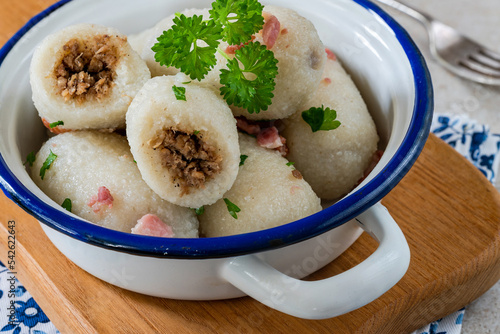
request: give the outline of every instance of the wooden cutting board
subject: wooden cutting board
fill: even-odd
[[[500,194],[475,168],[442,141],[431,135],[421,155],[407,176],[382,201],[399,224],[407,238],[412,254],[409,270],[400,282],[380,298],[362,308],[335,318],[317,321],[299,319],[279,313],[247,297],[233,300],[206,302],[180,301],[149,297],[117,288],[86,273],[64,257],[49,241],[36,221],[4,196],[0,194],[0,260],[6,263],[8,254],[7,222],[15,220],[16,242],[16,264],[19,279],[62,333],[302,333],[402,333],[409,332],[463,307],[478,297],[500,279]],[[0,46],[31,17],[51,4],[55,0],[28,0],[18,1],[0,0]],[[339,258],[308,279],[326,278],[350,268],[369,256],[378,246],[365,232],[358,241]]]
[[[403,333],[411,331],[463,307],[478,297],[500,279],[500,196],[496,189],[467,161],[441,140],[431,135],[421,155],[407,176],[382,201],[397,221],[407,238],[412,256],[409,270],[399,283],[381,297],[365,307],[335,318],[317,321],[299,319],[277,312],[247,297],[232,300],[207,302],[180,301],[149,297],[117,288],[86,273],[64,257],[48,240],[37,221],[1,194],[0,201],[0,260],[7,263],[7,221],[15,221],[17,270],[19,279],[62,333],[295,333]],[[360,262],[375,250],[377,244],[365,233],[339,258],[308,279],[321,279],[341,272]]]

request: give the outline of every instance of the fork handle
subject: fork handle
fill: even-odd
[[[387,5],[400,11],[416,19],[426,26],[430,26],[433,20],[434,20],[431,16],[426,13],[416,9],[413,7],[409,5],[403,3],[399,1],[391,0],[377,0],[377,1]]]

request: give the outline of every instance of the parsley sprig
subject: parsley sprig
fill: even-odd
[[[151,48],[155,53],[155,60],[165,66],[173,66],[180,69],[184,73],[190,76],[192,80],[196,79],[201,81],[216,62],[215,53],[220,40],[222,36],[222,27],[218,25],[213,20],[204,21],[202,15],[195,15],[191,17],[186,17],[183,13],[172,20],[174,24],[171,29],[164,31],[162,35],[156,39],[159,41]],[[206,43],[205,47],[201,42]]]
[[[252,34],[260,30],[264,23],[264,19],[262,15],[263,6],[258,1],[252,0],[242,0],[238,1],[230,0],[219,0],[212,3],[212,8],[209,12],[212,19],[218,24],[223,27],[223,40],[227,42],[231,45],[237,45],[248,42],[251,38]]]
[[[227,69],[221,70],[220,79],[222,86],[220,90],[223,97],[230,104],[247,109],[249,113],[257,113],[268,108],[274,95],[275,79],[278,72],[277,63],[274,53],[259,43],[251,41],[252,35],[262,29],[264,22],[262,11],[263,7],[258,0],[217,0],[212,3],[209,20],[203,20],[203,16],[195,15],[187,18],[184,14],[177,15],[173,20],[173,26],[157,38],[158,42],[151,48],[155,53],[155,59],[160,65],[176,67],[189,76],[193,80],[202,80],[209,71],[216,63],[215,51],[221,54],[228,59]],[[220,40],[224,40],[232,45],[243,45],[235,53],[235,57],[231,58],[219,48]]]

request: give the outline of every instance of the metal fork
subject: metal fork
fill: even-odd
[[[450,71],[461,77],[480,83],[490,85],[500,85],[500,54],[491,50],[464,36],[455,29],[436,20],[429,15],[410,6],[394,0],[376,0],[382,3],[392,7],[420,21],[427,29],[429,35],[431,55],[443,66]]]

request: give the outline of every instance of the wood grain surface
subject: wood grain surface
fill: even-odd
[[[406,333],[459,309],[474,300],[500,279],[500,194],[470,163],[441,141],[431,134],[421,155],[406,177],[382,201],[399,224],[408,240],[412,256],[409,270],[400,282],[380,298],[362,308],[335,318],[316,321],[298,319],[275,311],[247,297],[232,300],[205,302],[181,301],[149,297],[121,289],[101,281],[85,272],[64,257],[50,242],[43,232],[38,222],[4,196],[0,194],[0,261],[7,262],[7,226],[9,221],[16,221],[16,260],[19,279],[62,333],[293,333]],[[31,17],[55,1],[31,0],[13,1],[0,0],[0,46]],[[321,279],[347,270],[369,256],[378,245],[365,233],[342,256],[307,279]]]

